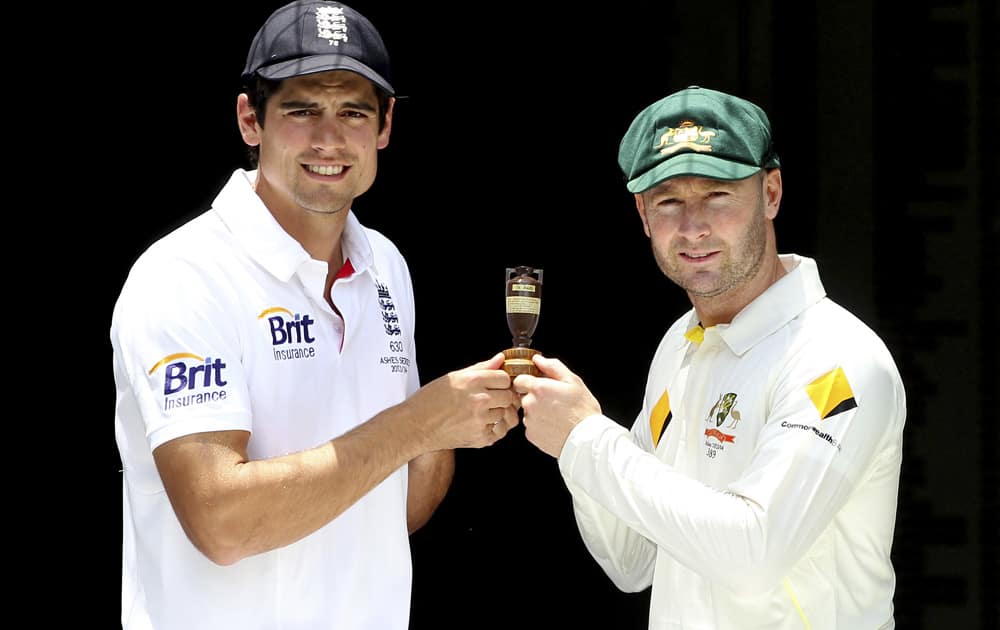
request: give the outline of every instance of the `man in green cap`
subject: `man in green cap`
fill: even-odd
[[[543,377],[517,376],[512,386],[521,397],[527,439],[554,458],[572,497],[576,521],[587,549],[619,589],[633,593],[652,586],[649,628],[845,630],[893,628],[894,570],[890,559],[900,471],[906,395],[892,356],[876,332],[826,296],[814,259],[777,252],[774,225],[782,195],[782,177],[766,113],[750,101],[710,89],[692,86],[659,100],[640,112],[621,141],[618,160],[662,273],[687,292],[694,307],[671,324],[657,348],[648,373],[642,409],[629,430],[606,416],[582,379],[556,359],[538,355],[534,361]]]

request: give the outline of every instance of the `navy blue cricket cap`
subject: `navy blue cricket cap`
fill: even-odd
[[[388,53],[379,32],[369,20],[352,8],[341,3],[324,0],[296,0],[278,9],[266,20],[253,39],[242,76],[244,84],[249,85],[256,76],[270,80],[280,80],[303,75],[333,70],[348,70],[364,76],[390,95],[394,95],[395,91],[390,82],[390,65]]]

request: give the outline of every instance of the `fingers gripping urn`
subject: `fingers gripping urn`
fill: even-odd
[[[532,361],[532,356],[539,352],[530,347],[540,314],[543,270],[525,266],[506,268],[506,314],[508,326],[513,338],[513,347],[504,350],[505,360],[503,368],[511,377],[521,374],[529,374],[537,376],[538,372]]]

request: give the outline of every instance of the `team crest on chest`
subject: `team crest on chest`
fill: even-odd
[[[402,334],[399,325],[399,321],[393,301],[387,286],[380,283],[376,283],[378,295],[378,300],[382,313],[382,317],[383,325],[387,335],[393,336]]]
[[[708,448],[707,455],[714,458],[718,451],[722,451],[727,443],[735,443],[735,435],[733,431],[737,428],[741,420],[741,412],[736,408],[738,395],[732,392],[721,394],[709,410],[705,422],[707,426],[704,433],[706,437],[705,443]]]
[[[386,350],[379,358],[379,363],[392,373],[407,374],[409,369],[410,361],[403,339],[398,315],[391,295],[387,286],[379,282],[376,282],[377,293],[383,327],[388,338]]]

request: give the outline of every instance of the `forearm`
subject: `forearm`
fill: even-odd
[[[414,533],[428,521],[445,496],[454,475],[454,450],[441,450],[418,456],[409,462],[408,467],[407,522],[409,534]]]
[[[171,497],[181,522],[192,541],[205,555],[218,564],[231,564],[243,558],[288,545],[315,531],[337,517],[392,473],[426,448],[420,443],[404,437],[415,433],[401,430],[401,424],[409,422],[406,409],[397,406],[388,409],[347,433],[315,448],[274,458],[250,461],[246,456],[246,449],[224,441],[211,443],[204,434],[196,439],[182,439],[158,449],[157,460],[164,478],[181,479]],[[185,467],[198,473],[179,474],[170,468]]]
[[[249,460],[247,446],[250,434],[243,430],[193,434],[161,445],[154,453],[161,478],[180,521],[192,542],[211,560],[223,564],[293,543],[333,520],[400,467],[423,454],[448,452],[416,462],[407,520],[411,531],[425,522],[442,499],[453,473],[452,448],[491,445],[506,432],[496,433],[491,428],[502,419],[506,429],[517,424],[508,375],[499,368],[504,356],[499,352],[491,359],[439,377],[407,398],[332,441],[306,451],[259,461]]]
[[[284,457],[260,462],[267,470],[257,486],[262,490],[258,506],[251,509],[254,514],[269,513],[266,519],[258,518],[260,535],[251,537],[260,549],[249,548],[247,555],[285,546],[313,532],[333,520],[420,452],[423,447],[402,437],[411,432],[400,429],[404,407],[391,407],[353,430],[314,449],[290,457],[295,459],[286,463]]]

